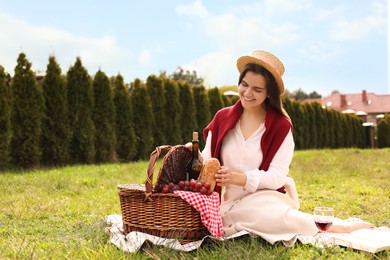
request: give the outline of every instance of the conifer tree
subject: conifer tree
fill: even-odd
[[[123,77],[119,74],[115,77],[114,84],[114,101],[116,114],[115,123],[116,143],[115,148],[116,154],[119,160],[128,162],[134,159],[136,155],[136,139],[133,120],[133,108],[130,99],[130,95],[125,86]]]
[[[210,103],[210,114],[211,118],[213,118],[217,111],[224,107],[224,104],[221,93],[217,87],[216,87],[209,89],[207,92]]]
[[[292,108],[294,112],[293,115],[295,116],[294,123],[294,131],[293,133],[295,144],[296,149],[304,149],[304,135],[305,137],[304,128],[304,113],[302,107],[302,105],[298,102],[293,100],[292,104]]]
[[[25,53],[20,53],[18,59],[11,85],[12,108],[11,113],[11,124],[13,129],[13,133],[11,141],[11,153],[13,164],[24,167],[34,167],[38,166],[41,159],[42,153],[41,146],[40,146],[42,130],[42,121],[44,110],[44,101],[41,86],[38,84],[34,73],[31,69],[31,64],[27,59]]]
[[[338,124],[338,118],[337,113],[339,112],[333,109],[329,109],[329,110],[332,115],[332,123],[333,131],[332,129],[333,134],[332,139],[333,148],[336,149],[338,148]]]
[[[289,116],[294,126],[294,124],[295,124],[293,120],[292,115],[293,114],[291,100],[286,96],[285,95],[282,99],[283,107]]]
[[[176,82],[169,78],[164,78],[165,93],[166,97],[165,111],[167,123],[165,130],[165,135],[167,139],[167,144],[175,145],[182,143],[182,126],[180,123],[183,108],[180,102],[179,97],[179,90],[178,86]]]
[[[222,100],[224,105],[224,107],[230,106],[231,104],[231,102],[229,98],[225,95],[221,95]]]
[[[180,103],[183,105],[183,109],[180,121],[182,132],[182,139],[181,143],[185,144],[185,143],[189,142],[192,138],[192,132],[197,131],[198,128],[196,116],[196,108],[192,90],[187,82],[183,83],[178,81],[179,91],[179,95]]]
[[[326,148],[330,148],[329,139],[330,139],[329,134],[330,136],[329,128],[328,115],[328,110],[326,109],[322,109],[322,116],[323,122],[322,120],[322,125],[324,129],[322,139],[323,137],[323,147]]]
[[[325,143],[324,142],[324,138],[325,132],[324,134],[325,129],[324,126],[323,109],[320,103],[317,102],[313,103],[313,104],[316,120],[317,128],[316,126],[317,132],[316,131],[317,137],[317,141],[318,139],[317,148],[319,149],[324,148]]]
[[[364,146],[365,141],[364,138],[364,133],[363,120],[360,118],[356,116],[355,123],[356,139],[356,146],[359,148],[363,148]]]
[[[61,69],[54,56],[50,56],[48,65],[47,66],[46,74],[43,80],[42,86],[45,103],[45,111],[42,128],[42,153],[43,151],[42,160],[45,165],[64,165],[69,162],[69,151],[70,131],[68,121],[68,107],[66,86],[64,79],[61,74]]]
[[[71,161],[74,163],[93,163],[95,156],[95,149],[94,145],[95,129],[92,118],[92,114],[94,102],[92,81],[87,71],[83,66],[80,58],[78,57],[74,65],[70,67],[67,73],[68,106],[69,116],[69,124],[72,131],[70,141],[70,151]]]
[[[199,146],[202,150],[203,149],[205,141],[204,142],[203,133],[204,128],[208,125],[211,119],[210,108],[210,103],[206,90],[204,86],[195,86],[197,87],[193,87],[193,92],[194,100],[196,108],[196,118],[198,127],[199,137]]]
[[[343,147],[343,137],[342,124],[343,122],[342,115],[340,112],[336,111],[334,111],[335,115],[336,132],[335,133],[335,143],[337,148],[339,148]]]
[[[330,148],[337,148],[337,118],[336,113],[339,113],[333,109],[328,109],[329,117],[329,129],[330,135],[329,133],[330,139]]]
[[[11,117],[10,91],[9,86],[7,82],[7,76],[2,66],[0,66],[0,166],[4,165],[8,163],[10,159],[10,152],[11,132]]]
[[[135,79],[131,87],[130,92],[130,100],[133,108],[134,114],[133,120],[137,143],[136,144],[136,152],[137,150],[136,159],[139,160],[148,160],[152,151],[153,151],[155,147],[153,147],[154,143],[153,131],[154,121],[151,103],[151,101],[145,86],[143,82],[139,79]]]
[[[377,133],[378,147],[381,148],[390,147],[390,115],[387,114],[378,122],[377,127]]]
[[[94,100],[95,101],[94,105],[93,116],[92,116],[95,128],[95,151],[96,149],[95,161],[99,163],[104,162],[110,162],[114,160],[116,139],[115,134],[115,106],[113,96],[113,91],[109,79],[103,71],[99,70],[95,75],[93,80]]]
[[[313,107],[312,103],[307,103],[306,105],[305,103],[307,116],[308,117],[309,127],[310,131],[309,129],[308,135],[306,138],[310,141],[308,146],[306,148],[313,149],[317,148],[318,144],[317,145],[318,141],[317,138],[318,138],[317,134],[316,134],[318,130],[317,129],[317,119],[315,115],[315,111]]]
[[[345,114],[345,115],[347,119],[345,135],[347,142],[347,147],[353,147],[354,143],[354,136],[353,123],[353,119],[352,115],[348,114]]]
[[[166,96],[165,92],[164,83],[161,77],[158,77],[154,75],[150,75],[147,79],[145,85],[149,96],[151,101],[152,108],[153,118],[156,119],[153,123],[153,128],[154,146],[156,147],[162,145],[167,144],[165,133],[167,126],[166,114],[164,109],[166,104]]]

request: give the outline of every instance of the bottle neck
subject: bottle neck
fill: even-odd
[[[193,140],[192,143],[192,155],[194,159],[198,159],[199,143],[199,141],[197,141]]]

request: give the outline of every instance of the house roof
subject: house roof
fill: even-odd
[[[364,90],[360,93],[346,94],[336,93],[338,92],[333,93],[329,96],[318,100],[323,106],[328,108],[332,108],[339,111],[353,111],[360,114],[373,114],[390,113],[390,94],[378,95],[374,93],[369,93]]]

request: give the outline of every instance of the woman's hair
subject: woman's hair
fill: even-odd
[[[253,63],[248,63],[244,68],[242,72],[239,77],[238,85],[240,85],[244,77],[248,71],[264,76],[266,80],[266,83],[267,97],[264,102],[265,102],[266,107],[269,106],[273,107],[273,109],[282,115],[287,117],[289,120],[290,118],[287,113],[284,109],[282,104],[281,95],[279,87],[278,87],[275,79],[271,73],[261,65]]]

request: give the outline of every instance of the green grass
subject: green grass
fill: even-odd
[[[199,250],[188,253],[174,251],[167,248],[146,245],[136,254],[125,253],[109,243],[104,220],[109,214],[120,214],[120,208],[116,185],[122,183],[143,183],[145,179],[145,172],[148,162],[97,165],[31,170],[3,170],[0,174],[0,259],[194,259],[255,259],[390,259],[390,251],[374,254],[338,247],[321,249],[297,243],[293,248],[287,248],[280,244],[271,245],[259,238],[244,237],[225,242],[207,241]],[[324,150],[296,151],[290,173],[295,179],[301,202],[301,210],[309,213],[318,205],[334,206],[336,216],[341,218],[356,217],[369,221],[379,226],[390,226],[390,169],[389,165],[390,149],[372,150],[344,149],[346,150]]]

